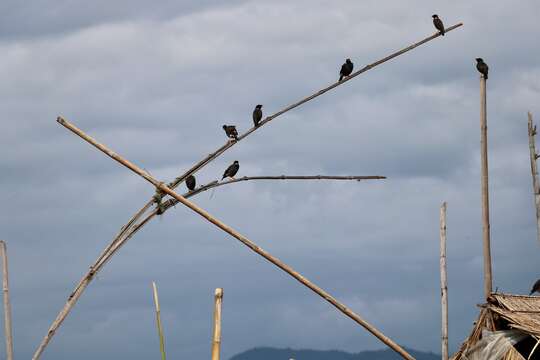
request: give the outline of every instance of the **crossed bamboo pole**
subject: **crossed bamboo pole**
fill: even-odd
[[[157,190],[169,195],[204,218],[208,221],[237,239],[252,250],[283,270],[297,280],[333,305],[339,310],[365,328],[380,340],[399,354],[404,358],[410,360],[415,360],[412,356],[396,343],[385,335],[372,325],[348,308],[324,290],[313,283],[292,268],[261,248],[239,232],[214,217],[206,211],[175,192],[166,185],[153,177],[147,172],[125,159],[94,139],[72,124],[64,119],[59,117],[57,121],[62,125],[110,157],[151,183]]]
[[[118,249],[122,246],[143,226],[154,217],[158,213],[155,209],[141,221],[137,222],[150,208],[155,201],[151,198],[142,208],[138,210],[120,230],[109,245],[105,248],[86,274],[84,275],[70,295],[66,303],[57,316],[51,325],[47,333],[38,347],[32,359],[33,360],[38,360],[58,328],[62,323],[87,287],[92,280],[94,276],[106,263]],[[281,115],[323,94],[369,70],[430,41],[440,36],[439,32],[436,33],[422,40],[389,55],[362,68],[340,82],[336,82],[309,96],[267,117],[259,123],[259,127],[253,127],[243,134],[238,137],[238,141],[232,142],[228,142],[204,158],[169,184],[170,189],[174,189],[188,177],[203,168],[218,157],[235,144],[266,124]],[[446,33],[462,26],[462,22],[445,29]]]

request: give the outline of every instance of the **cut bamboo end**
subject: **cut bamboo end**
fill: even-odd
[[[155,282],[152,282],[153,291],[153,295],[155,306],[156,311],[160,312],[159,300],[158,296],[157,287]]]

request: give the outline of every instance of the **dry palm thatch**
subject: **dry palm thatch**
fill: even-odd
[[[487,304],[483,305],[478,319],[470,336],[466,339],[457,353],[452,356],[451,360],[466,360],[465,354],[482,339],[482,331],[485,329],[492,331],[499,330],[517,330],[536,339],[540,339],[540,297],[534,296],[515,295],[509,294],[494,293],[489,296]],[[523,359],[524,357],[512,346],[505,356],[505,359]]]

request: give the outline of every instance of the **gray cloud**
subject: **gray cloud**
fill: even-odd
[[[43,1],[5,4],[0,16],[1,140],[0,237],[9,244],[16,355],[28,359],[78,280],[122,225],[154,192],[151,187],[54,123],[59,113],[159,178],[168,181],[226,141],[220,125],[234,122],[242,131],[250,127],[253,104],[262,103],[268,115],[336,80],[342,60],[350,56],[358,68],[433,32],[430,15],[437,12],[448,25],[462,20],[466,26],[377,68],[267,125],[196,175],[200,183],[215,180],[234,159],[241,161],[240,175],[319,174],[387,175],[385,181],[353,183],[244,183],[201,194],[194,201],[312,279],[400,343],[423,350],[439,350],[438,210],[442,200],[448,200],[450,312],[450,339],[453,350],[468,333],[482,298],[479,164],[478,79],[473,60],[480,54],[491,67],[489,85],[490,179],[495,286],[502,291],[525,293],[539,272],[526,133],[526,110],[537,114],[540,74],[533,0],[517,4],[460,2],[429,7],[419,2],[386,6],[374,1],[328,4],[322,1],[298,2],[162,2],[159,7],[145,2],[80,4]],[[158,281],[168,353],[172,356],[199,358],[209,355],[213,288],[224,287],[224,358],[253,346],[269,345],[357,351],[382,347],[377,341],[322,300],[183,207],[178,206],[137,234],[102,271],[55,337],[42,359],[147,358],[158,354],[149,282]]]

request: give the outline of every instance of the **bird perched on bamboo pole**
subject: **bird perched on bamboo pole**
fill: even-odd
[[[238,133],[235,126],[233,125],[223,125],[223,128],[227,136],[228,137],[235,140],[238,140]]]
[[[196,185],[196,179],[193,175],[189,175],[186,179],[185,182],[188,189],[188,190],[192,191],[195,189]]]
[[[223,175],[222,180],[226,178],[227,177],[233,178],[234,180],[234,177],[238,171],[240,166],[239,167],[239,162],[235,160],[225,171]]]
[[[350,75],[352,73],[354,66],[351,60],[350,59],[346,59],[346,61],[342,66],[340,72],[340,76],[339,81],[342,81],[344,77],[346,77]]]
[[[484,62],[482,58],[476,58],[477,63],[476,67],[479,72],[483,75],[486,80],[488,79],[488,73],[489,69],[488,65]]]
[[[531,290],[529,295],[531,295],[536,292],[540,293],[540,279],[538,279],[533,286]]]
[[[253,118],[254,126],[257,127],[258,127],[263,115],[262,110],[262,105],[259,104],[258,106],[257,104],[253,112]]]
[[[433,22],[433,23],[436,29],[440,31],[441,36],[444,36],[445,32],[445,28],[442,21],[438,16],[439,15],[435,14],[433,16],[432,14]]]

